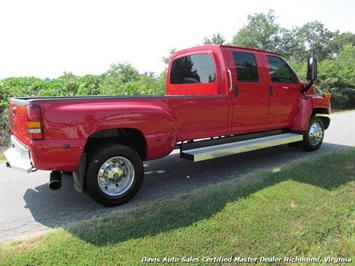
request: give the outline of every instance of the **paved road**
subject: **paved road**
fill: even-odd
[[[62,226],[73,221],[80,221],[96,216],[104,215],[111,212],[123,210],[158,200],[172,198],[182,193],[186,193],[202,187],[242,176],[256,169],[276,167],[297,160],[316,156],[355,145],[355,111],[332,115],[331,125],[326,134],[323,146],[317,152],[307,153],[300,149],[283,146],[196,163],[179,158],[178,154],[174,153],[162,159],[145,163],[145,170],[146,174],[145,181],[138,195],[131,201],[125,205],[113,208],[106,208],[97,204],[87,195],[80,195],[73,189],[73,180],[69,177],[63,179],[63,187],[57,191],[53,191],[48,188],[49,172],[40,171],[29,174],[6,168],[4,163],[0,164],[0,241],[5,241]]]

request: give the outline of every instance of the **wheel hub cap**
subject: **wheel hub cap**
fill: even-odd
[[[113,167],[112,169],[108,169],[107,174],[107,178],[112,181],[119,180],[122,175],[123,175],[124,171],[124,169],[117,167],[118,168]]]
[[[130,188],[133,183],[135,174],[134,167],[130,160],[124,157],[116,156],[118,157],[113,157],[109,159],[102,164],[100,168],[97,176],[97,180],[99,187],[101,191],[110,196],[118,196],[126,192]]]
[[[311,127],[309,133],[309,138],[312,145],[317,145],[322,140],[323,136],[323,131],[321,125],[318,123],[313,123]]]

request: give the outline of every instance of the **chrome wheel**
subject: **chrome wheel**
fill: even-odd
[[[109,159],[104,162],[99,169],[97,176],[97,180],[99,187],[103,193],[109,196],[118,196],[124,193],[131,188],[134,181],[135,175],[135,171],[134,166],[131,161],[124,157],[117,156]]]
[[[94,200],[103,205],[111,207],[119,205],[127,202],[135,196],[139,190],[143,182],[144,176],[144,170],[141,158],[137,152],[130,147],[114,143],[106,143],[99,146],[94,150],[92,151],[88,160],[88,166],[86,170],[85,187]]]
[[[321,118],[316,116],[312,116],[310,119],[309,126],[307,130],[304,134],[303,147],[304,150],[309,151],[314,151],[319,149],[322,144],[324,136],[324,127],[323,122]]]
[[[323,129],[321,125],[319,123],[315,122],[311,125],[311,126],[309,130],[309,139],[311,144],[315,146],[319,144],[322,141],[323,137]]]

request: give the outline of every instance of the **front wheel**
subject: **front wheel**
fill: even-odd
[[[314,151],[319,149],[322,144],[324,136],[324,127],[322,119],[318,117],[314,116],[312,116],[310,120],[308,129],[307,130],[304,134],[303,143],[303,149],[307,151]]]
[[[95,201],[107,207],[116,206],[125,203],[136,195],[142,184],[144,176],[144,172],[142,160],[134,150],[124,145],[112,144],[101,147],[96,151],[91,160],[87,169],[86,182],[86,188]]]

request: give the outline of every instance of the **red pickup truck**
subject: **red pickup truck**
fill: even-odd
[[[127,202],[137,193],[142,184],[144,176],[143,161],[161,158],[168,155],[175,149],[180,149],[181,157],[195,161],[199,161],[284,144],[298,144],[308,151],[317,150],[322,144],[324,133],[330,123],[330,100],[316,95],[312,85],[317,75],[317,62],[315,58],[308,59],[307,83],[301,82],[292,69],[280,55],[260,50],[218,45],[208,45],[183,50],[175,53],[171,56],[168,67],[166,96],[109,97],[105,96],[79,97],[31,97],[10,98],[9,115],[11,120],[12,146],[5,153],[8,167],[25,169],[29,172],[39,169],[51,171],[49,187],[53,189],[61,188],[61,175],[70,171],[73,175],[75,187],[81,194],[85,189],[99,203],[106,206],[114,206]]]

